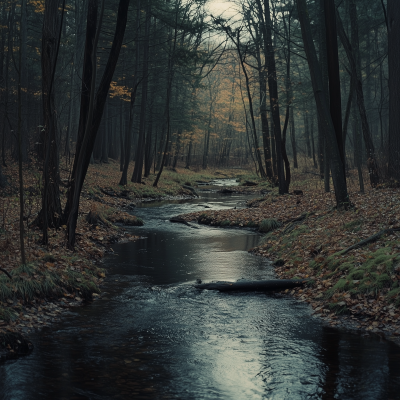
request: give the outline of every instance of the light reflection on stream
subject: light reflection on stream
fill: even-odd
[[[392,344],[324,328],[310,313],[309,307],[288,297],[258,293],[230,294],[195,290],[192,285],[196,278],[206,280],[268,279],[274,277],[273,269],[266,260],[249,254],[246,250],[257,245],[260,237],[257,233],[247,230],[213,228],[201,226],[197,229],[168,222],[169,217],[182,213],[201,210],[206,204],[213,209],[230,208],[247,198],[237,195],[223,196],[206,192],[199,200],[144,204],[134,212],[145,220],[145,226],[133,230],[145,238],[137,242],[115,245],[115,254],[107,259],[108,278],[105,287],[106,297],[88,306],[73,310],[62,321],[32,337],[36,348],[30,356],[0,365],[0,399],[130,399],[134,398],[225,399],[397,399],[400,387],[400,350]]]

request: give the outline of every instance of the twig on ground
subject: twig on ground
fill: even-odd
[[[395,227],[397,228],[391,228],[385,229],[351,246],[341,252],[341,256],[346,254],[350,251],[354,249],[362,247],[366,245],[374,242],[380,239],[383,235],[392,233],[396,231],[400,231],[400,227]]]
[[[0,271],[4,273],[8,276],[10,280],[12,280],[12,276],[5,270],[6,269],[0,268]]]

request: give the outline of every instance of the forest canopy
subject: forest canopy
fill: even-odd
[[[47,229],[67,225],[68,244],[73,249],[81,191],[89,165],[118,160],[122,177],[115,184],[141,183],[143,178],[153,174],[156,187],[164,168],[206,169],[210,167],[252,167],[260,178],[279,188],[279,194],[289,193],[293,171],[300,169],[321,179],[326,193],[333,187],[337,206],[351,207],[346,180],[350,170],[356,169],[361,193],[365,186],[399,185],[400,173],[399,102],[400,6],[396,0],[268,0],[234,1],[226,3],[227,13],[210,1],[110,0],[4,0],[0,7],[0,127],[1,143],[0,186],[7,186],[5,170],[9,162],[20,164],[21,221],[23,217],[23,164],[40,163],[42,172],[41,183],[42,208],[35,221],[43,231],[43,242],[48,243]],[[70,173],[67,184],[60,181],[61,162]],[[68,189],[64,193],[59,192],[62,184]]]

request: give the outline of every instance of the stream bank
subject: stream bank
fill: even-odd
[[[137,241],[112,245],[115,253],[103,260],[107,273],[101,298],[89,306],[72,309],[57,322],[30,336],[37,350],[26,357],[0,365],[0,375],[3,398],[26,399],[58,398],[63,399],[129,399],[133,398],[154,399],[258,399],[271,398],[282,399],[305,398],[376,399],[395,398],[400,388],[400,350],[389,342],[353,335],[323,326],[317,318],[312,318],[310,307],[286,295],[266,295],[262,293],[226,294],[193,289],[193,284],[198,277],[204,281],[275,278],[274,266],[266,259],[247,252],[258,245],[260,237],[253,229],[221,229],[200,225],[196,229],[168,222],[172,216],[193,212],[197,209],[225,210],[243,207],[247,197],[233,194],[227,197],[214,193],[202,193],[202,198],[193,200],[140,204],[134,214],[146,221],[145,226],[130,228],[131,234],[143,238]]]
[[[308,287],[290,291],[296,298],[309,303],[317,314],[328,324],[364,334],[375,334],[400,344],[400,217],[399,189],[387,188],[379,190],[379,204],[377,204],[377,195],[373,190],[363,194],[351,194],[355,206],[348,210],[336,210],[332,203],[331,194],[312,191],[301,190],[301,195],[288,195],[280,196],[274,192],[248,201],[246,209],[206,210],[178,216],[186,220],[218,227],[252,227],[266,232],[260,244],[251,251],[276,262],[275,271],[281,279],[306,278],[312,282]]]
[[[58,230],[50,230],[50,244],[46,247],[40,245],[41,232],[36,228],[28,226],[30,239],[26,248],[28,263],[24,266],[19,266],[18,228],[8,228],[4,237],[0,237],[0,249],[5,264],[1,266],[8,275],[0,271],[0,361],[29,353],[32,349],[32,344],[29,339],[29,335],[32,331],[41,329],[55,322],[71,307],[76,307],[97,299],[105,273],[100,263],[104,256],[112,252],[112,244],[137,240],[138,236],[133,235],[124,228],[143,225],[143,221],[131,214],[140,203],[155,202],[161,198],[152,198],[141,192],[142,198],[131,198],[131,191],[119,188],[117,193],[114,189],[91,191],[84,191],[81,201],[81,209],[76,232],[77,238],[74,252],[67,250],[65,242],[66,238],[65,225]],[[162,201],[186,201],[193,198],[193,194],[188,194],[176,183],[170,190],[173,195],[163,195]],[[225,184],[225,179],[215,178],[202,184],[210,187],[219,188]],[[187,172],[183,176],[198,179],[204,175]],[[235,179],[231,179],[230,185],[239,186]],[[97,184],[103,182],[96,171]],[[115,172],[111,165],[107,169]],[[114,176],[110,174],[107,183]],[[88,180],[94,179],[91,173]],[[171,176],[179,175],[176,171]]]

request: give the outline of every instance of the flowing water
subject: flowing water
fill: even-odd
[[[172,215],[204,209],[220,209],[240,206],[246,198],[239,195],[222,196],[216,193],[203,193],[199,200],[146,203],[136,209],[134,214],[144,219],[146,226],[132,229],[143,238],[137,242],[114,245],[115,254],[105,260],[108,277],[103,289],[107,293],[99,300],[89,305],[72,310],[58,323],[30,336],[36,347],[31,355],[0,365],[0,399],[303,399],[398,399],[400,391],[400,349],[389,342],[340,332],[323,326],[313,317],[308,306],[289,297],[259,293],[229,294],[193,289],[193,283],[199,277],[202,281],[274,278],[273,268],[267,260],[246,251],[258,244],[260,236],[254,231],[173,224],[168,221]]]

